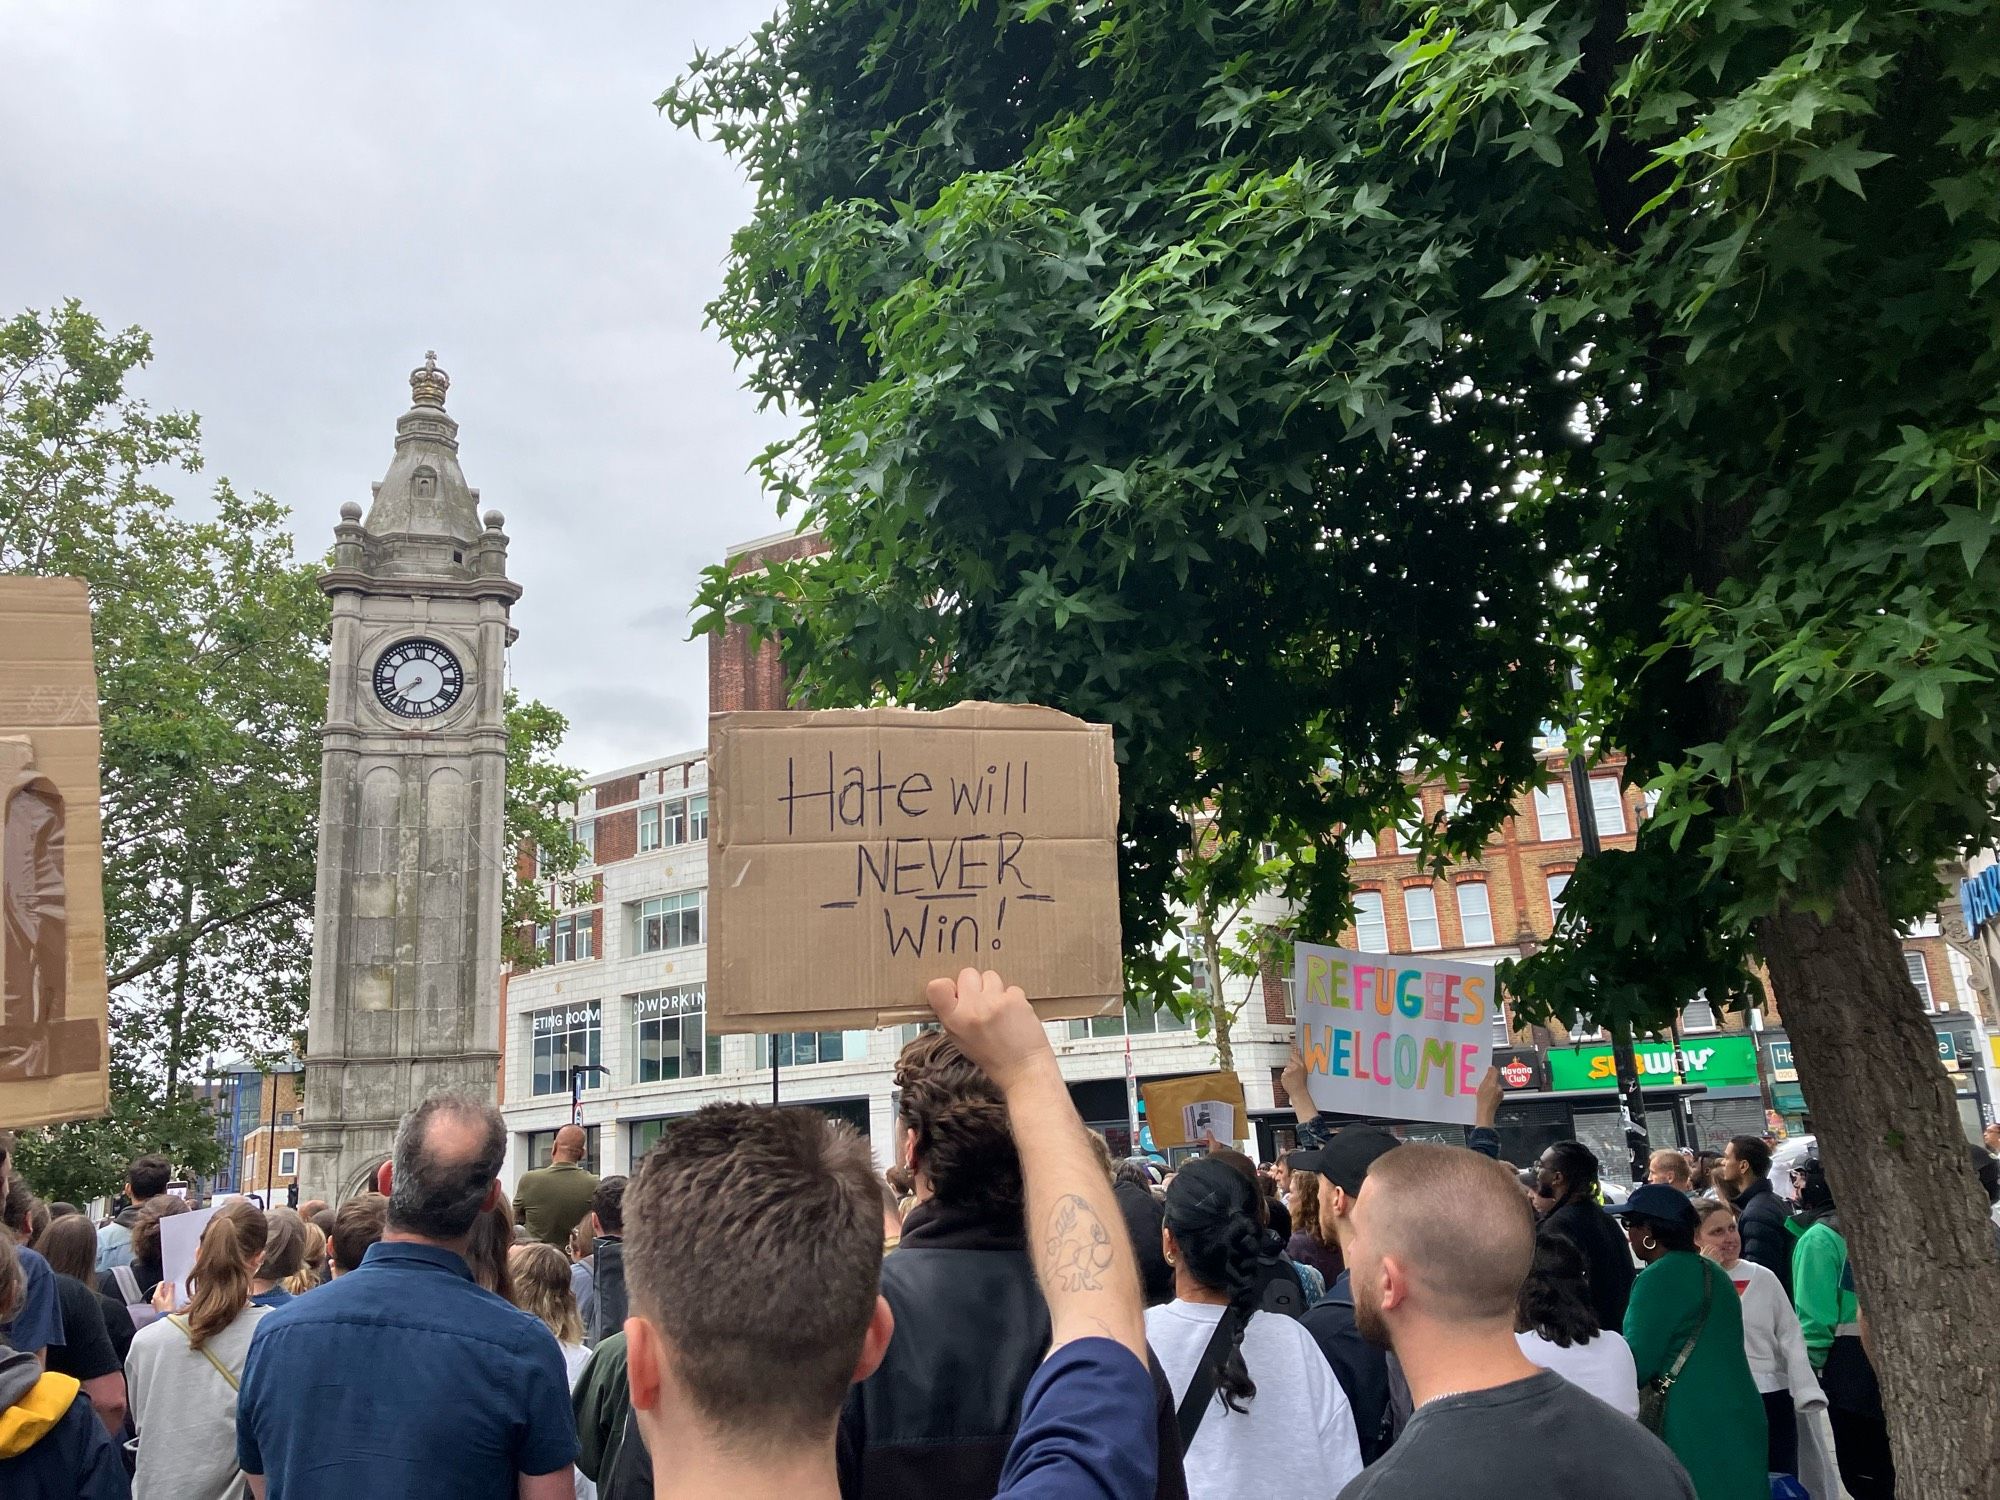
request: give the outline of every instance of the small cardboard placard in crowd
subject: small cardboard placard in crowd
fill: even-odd
[[[708,1024],[712,1032],[862,1029],[930,1019],[926,982],[971,967],[994,970],[1024,990],[1045,1020],[1101,1015],[1121,1002],[1123,988],[1116,858],[1118,791],[1111,730],[1041,706],[968,703],[940,712],[894,709],[727,713],[711,720]]]
[[[88,590],[80,579],[0,576],[0,1125],[24,1127],[99,1116],[108,1110],[107,1015],[99,801],[99,725]]]
[[[1162,1148],[1200,1145],[1207,1133],[1226,1146],[1246,1138],[1247,1106],[1241,1079],[1235,1072],[1217,1072],[1156,1081],[1142,1085],[1140,1090],[1155,1145]]]
[[[1306,1062],[1310,1097],[1318,1109],[1355,1115],[1470,1125],[1475,1120],[1476,1090],[1490,1063],[1497,984],[1490,966],[1429,959],[1420,955],[1373,954],[1298,942],[1296,949],[1297,1044]]]

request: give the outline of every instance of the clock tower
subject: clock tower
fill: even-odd
[[[481,515],[458,462],[457,424],[443,409],[449,380],[431,355],[411,376],[412,406],[397,422],[394,457],[366,515],[352,501],[341,508],[332,569],[319,580],[332,602],[331,671],[323,754],[301,1193],[334,1201],[354,1191],[390,1150],[399,1116],[433,1090],[447,1087],[491,1098],[497,1083],[506,757],[505,652],[513,637],[509,610],[522,591],[506,574],[508,540],[497,510]]]

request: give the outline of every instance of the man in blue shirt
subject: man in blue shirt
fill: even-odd
[[[237,1415],[237,1455],[254,1494],[265,1500],[348,1500],[380,1495],[462,1500],[569,1500],[576,1444],[563,1356],[545,1325],[474,1283],[465,1259],[468,1236],[479,1214],[505,1201],[498,1180],[506,1145],[505,1123],[493,1106],[462,1095],[432,1096],[405,1118],[397,1135],[386,1232],[352,1272],[267,1314],[256,1330],[244,1371]]]
[[[711,1104],[670,1128],[627,1186],[625,1267],[632,1314],[625,1323],[630,1397],[653,1466],[656,1492],[694,1500],[733,1500],[750,1493],[783,1493],[800,1500],[833,1500],[839,1493],[834,1430],[847,1386],[876,1369],[893,1333],[893,1315],[878,1291],[882,1251],[880,1190],[865,1146],[852,1131],[808,1110]],[[971,969],[930,986],[930,1003],[965,1053],[997,1086],[1007,1111],[1024,1178],[1027,1236],[1050,1315],[1053,1351],[1031,1380],[998,1491],[1003,1500],[1151,1500],[1157,1480],[1157,1426],[1136,1263],[1109,1181],[1070,1100],[1044,1029],[1020,989]]]

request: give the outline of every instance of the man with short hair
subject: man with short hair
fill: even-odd
[[[1675,1148],[1662,1148],[1651,1153],[1648,1162],[1648,1184],[1668,1186],[1686,1195],[1691,1195],[1693,1187],[1693,1168],[1686,1154]]]
[[[499,1181],[507,1140],[503,1119],[492,1105],[465,1095],[437,1094],[406,1116],[397,1133],[385,1232],[355,1267],[321,1288],[265,1315],[255,1332],[242,1378],[236,1425],[238,1459],[254,1494],[263,1500],[267,1484],[285,1500],[351,1500],[360,1495],[420,1495],[432,1500],[519,1495],[519,1500],[569,1500],[576,1444],[563,1355],[546,1325],[475,1284],[465,1258],[474,1222],[504,1201]]]
[[[1768,1181],[1772,1158],[1770,1146],[1758,1136],[1740,1135],[1727,1141],[1717,1172],[1727,1188],[1737,1213],[1742,1255],[1776,1274],[1789,1299],[1792,1293],[1791,1259],[1794,1237],[1787,1222],[1789,1215]]]
[[[340,1208],[333,1220],[333,1231],[328,1239],[331,1276],[336,1277],[358,1270],[369,1248],[381,1240],[384,1234],[389,1200],[379,1193],[365,1192],[356,1195]]]
[[[512,1200],[516,1223],[526,1228],[531,1238],[564,1250],[571,1232],[589,1210],[600,1180],[582,1167],[587,1138],[581,1127],[571,1123],[560,1128],[554,1136],[551,1165],[522,1174]]]
[[[880,1192],[864,1142],[811,1110],[717,1104],[671,1126],[627,1189],[627,1265],[634,1314],[626,1323],[629,1390],[660,1493],[705,1500],[774,1493],[823,1500],[838,1493],[834,1430],[846,1388],[881,1364],[894,1319],[878,1288],[883,1253]],[[1035,1371],[996,1492],[1002,1498],[1146,1500],[1156,1485],[1155,1392],[1149,1371],[1137,1270],[1107,1178],[1086,1140],[1041,1022],[1018,987],[1007,988],[996,974],[965,970],[956,981],[933,981],[928,996],[941,1021],[1004,1100],[1025,1184],[1027,1235],[1050,1314],[1052,1351]]]
[[[1516,1302],[1534,1256],[1536,1222],[1512,1172],[1486,1156],[1455,1147],[1409,1142],[1373,1161],[1354,1206],[1349,1258],[1359,1326],[1367,1338],[1394,1349],[1409,1385],[1415,1412],[1393,1448],[1340,1491],[1341,1500],[1580,1500],[1694,1500],[1695,1490],[1681,1466],[1660,1439],[1566,1379],[1529,1362],[1515,1339]],[[1496,1460],[1508,1453],[1533,1456],[1515,1464]]]
[[[587,1309],[583,1309],[588,1343],[593,1347],[622,1328],[628,1313],[623,1257],[623,1197],[629,1180],[624,1176],[612,1176],[601,1181],[592,1195],[588,1217],[592,1238],[591,1282]]]
[[[150,1199],[165,1193],[171,1176],[171,1166],[164,1156],[149,1153],[134,1160],[129,1165],[124,1186],[128,1206],[99,1228],[96,1268],[101,1275],[117,1266],[129,1264],[132,1260],[131,1233],[143,1205]]]

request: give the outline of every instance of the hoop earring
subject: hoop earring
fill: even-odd
[[[1642,1248],[1649,1250],[1653,1250],[1658,1248],[1657,1242],[1654,1236],[1648,1234],[1642,1241]]]
[[[1171,1254],[1169,1254],[1164,1257],[1166,1262],[1170,1267],[1177,1265],[1177,1258]]]

